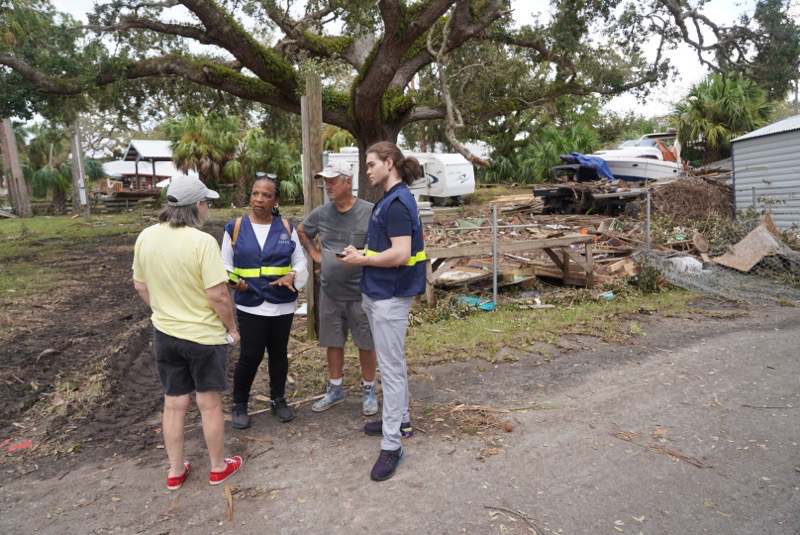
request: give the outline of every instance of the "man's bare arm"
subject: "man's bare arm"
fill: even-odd
[[[321,252],[314,242],[305,233],[303,229],[302,223],[296,227],[297,234],[301,244],[304,248],[309,254],[314,262],[321,264],[322,257]]]

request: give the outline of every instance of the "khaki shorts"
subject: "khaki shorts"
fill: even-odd
[[[367,350],[374,350],[374,344],[367,316],[362,307],[361,299],[349,301],[336,299],[328,295],[324,290],[320,288],[319,319],[319,346],[324,347],[334,347],[339,348],[344,347],[349,331],[357,348]]]

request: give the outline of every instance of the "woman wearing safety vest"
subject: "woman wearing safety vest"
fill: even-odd
[[[237,429],[250,428],[250,418],[247,410],[251,387],[266,348],[270,383],[271,412],[279,422],[289,422],[294,416],[285,399],[285,388],[288,372],[288,342],[294,313],[297,307],[297,286],[302,286],[307,276],[306,269],[307,262],[296,232],[288,221],[282,219],[278,213],[279,190],[275,181],[266,176],[259,176],[253,183],[250,200],[251,214],[226,223],[222,243],[222,260],[229,274],[229,287],[235,290],[234,299],[236,304],[241,342],[240,356],[234,371],[232,426]]]
[[[372,331],[381,377],[383,396],[382,421],[365,424],[364,431],[369,435],[382,436],[380,456],[371,470],[371,478],[378,482],[393,477],[397,466],[404,460],[400,437],[409,437],[413,433],[410,420],[408,382],[404,349],[408,317],[413,297],[425,292],[425,257],[423,231],[416,202],[407,186],[422,175],[422,168],[414,157],[405,158],[396,145],[389,142],[380,142],[367,149],[366,172],[371,184],[385,191],[383,198],[374,205],[368,227],[367,244],[363,253],[351,245],[344,249],[343,263],[364,266],[360,286],[362,293],[362,306],[368,317]]]

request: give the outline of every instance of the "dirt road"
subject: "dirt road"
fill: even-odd
[[[742,317],[644,318],[645,335],[624,346],[606,345],[591,339],[571,339],[572,349],[552,353],[548,363],[538,354],[495,365],[479,360],[424,369],[410,381],[416,407],[459,404],[528,409],[493,415],[514,425],[511,433],[478,427],[471,435],[437,424],[437,418],[420,414],[421,430],[405,443],[406,460],[391,481],[371,483],[367,473],[379,450],[378,440],[359,432],[364,422],[354,396],[328,413],[314,414],[306,404],[291,424],[279,424],[267,413],[256,415],[254,428],[243,432],[228,429],[228,450],[248,457],[243,473],[232,479],[233,519],[229,519],[224,490],[207,484],[208,462],[195,416],[186,443],[194,471],[180,492],[165,490],[166,457],[155,432],[159,425],[156,409],[140,415],[131,435],[115,426],[118,437],[87,444],[83,454],[8,469],[0,479],[0,533],[287,533],[454,534],[549,533],[572,534],[746,534],[795,535],[800,532],[800,361],[796,353],[800,336],[796,309],[749,306]],[[113,446],[115,440],[140,446],[121,449]]]

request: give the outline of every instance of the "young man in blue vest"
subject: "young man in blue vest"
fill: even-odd
[[[382,435],[381,452],[371,471],[371,479],[381,482],[392,477],[403,458],[400,437],[411,435],[408,383],[404,347],[408,318],[413,297],[425,292],[425,257],[423,231],[416,203],[408,186],[422,175],[422,168],[415,158],[405,158],[395,144],[381,141],[367,150],[366,173],[372,185],[384,189],[384,197],[374,205],[368,228],[367,243],[363,254],[351,244],[345,250],[346,255],[340,260],[347,264],[364,266],[361,282],[362,304],[370,322],[380,370],[383,395],[382,421],[365,424],[364,431],[371,435]]]

